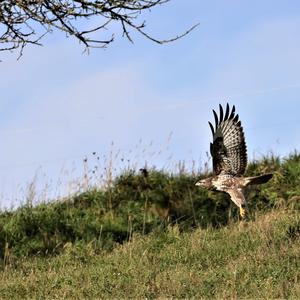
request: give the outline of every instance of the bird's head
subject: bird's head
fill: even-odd
[[[206,179],[202,179],[195,183],[195,185],[200,187],[208,189],[212,189],[213,187],[212,182],[212,178],[204,178]]]

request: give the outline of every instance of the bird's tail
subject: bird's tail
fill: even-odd
[[[268,182],[273,176],[273,174],[270,173],[266,174],[252,177],[248,177],[244,178],[244,186],[253,185],[262,184]]]

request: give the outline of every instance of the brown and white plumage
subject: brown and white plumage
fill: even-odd
[[[243,208],[246,202],[243,193],[243,188],[251,184],[260,184],[266,182],[272,178],[272,174],[268,174],[252,177],[243,177],[247,164],[247,151],[243,129],[238,114],[235,114],[235,106],[230,110],[228,102],[226,106],[225,114],[221,105],[219,105],[219,117],[213,109],[213,113],[215,121],[215,127],[209,122],[213,137],[213,141],[210,145],[210,151],[213,161],[213,176],[199,181],[195,184],[208,189],[215,189],[229,194],[232,200],[240,209],[241,216],[244,217],[245,212]]]
[[[247,152],[243,129],[239,120],[238,114],[235,114],[235,106],[233,106],[230,113],[228,102],[226,106],[225,116],[224,117],[222,105],[219,105],[220,111],[220,116],[218,119],[217,113],[213,110],[215,121],[215,127],[209,122],[210,127],[213,135],[213,143],[210,144],[210,151],[213,158],[213,170],[216,175],[222,174],[235,175],[241,175],[244,173],[247,163]]]

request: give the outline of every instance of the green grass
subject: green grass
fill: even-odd
[[[24,257],[5,267],[0,277],[0,291],[2,299],[23,298],[46,298],[51,299],[74,298],[164,298],[168,297],[183,298],[213,298],[300,298],[300,255],[300,219],[297,211],[279,210],[258,216],[255,221],[234,223],[218,229],[212,228],[203,229],[199,228],[192,232],[180,232],[177,226],[169,226],[164,232],[152,233],[147,236],[133,235],[132,240],[109,251],[96,252],[91,242],[87,244],[66,243],[63,250],[58,256],[40,257]]]
[[[27,298],[167,298],[300,298],[300,219],[299,215],[300,201],[300,155],[295,153],[282,160],[273,156],[251,163],[248,168],[247,175],[254,175],[267,172],[274,172],[274,178],[267,184],[246,190],[249,212],[247,220],[240,222],[236,207],[231,204],[227,195],[203,190],[194,186],[195,180],[207,174],[172,174],[150,169],[148,176],[132,171],[125,172],[106,190],[91,190],[66,200],[33,206],[29,203],[13,211],[0,212],[0,294],[2,299]]]

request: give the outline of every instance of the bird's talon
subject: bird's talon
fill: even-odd
[[[241,218],[244,218],[246,214],[246,210],[244,208],[240,207],[240,214]]]

